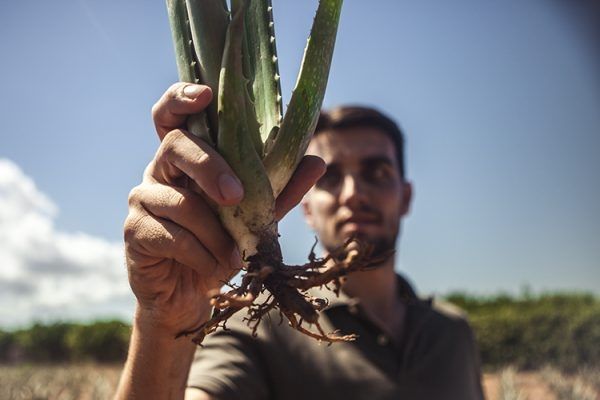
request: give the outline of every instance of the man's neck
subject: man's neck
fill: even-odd
[[[390,262],[377,268],[371,270],[356,272],[349,275],[343,286],[343,291],[350,297],[358,298],[363,309],[383,330],[394,337],[399,337],[400,332],[405,311],[405,307],[398,294],[398,282],[394,270],[393,261]]]

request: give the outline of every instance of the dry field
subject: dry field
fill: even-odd
[[[600,400],[600,370],[581,370],[577,375],[565,375],[554,369],[548,367],[538,371],[517,371],[510,367],[496,373],[484,373],[483,384],[487,400]]]
[[[51,365],[47,366],[33,365],[11,366],[0,366],[0,399],[5,400],[76,400],[105,400],[111,398],[118,382],[121,369],[120,365],[111,366],[92,364],[80,364],[76,365]]]
[[[44,399],[61,400],[102,400],[111,398],[118,381],[121,365],[112,365],[82,364],[84,365],[42,366],[0,366],[0,400],[40,400]],[[520,372],[508,367],[500,372],[484,374],[484,388],[487,400],[600,400],[600,370],[583,370],[575,376],[568,376],[550,368],[534,372]]]

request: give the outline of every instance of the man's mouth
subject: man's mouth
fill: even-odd
[[[353,216],[349,218],[346,218],[340,221],[336,225],[336,231],[346,234],[352,234],[360,232],[365,230],[369,228],[380,224],[380,218],[374,215],[366,215],[362,216]]]

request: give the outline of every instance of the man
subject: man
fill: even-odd
[[[243,188],[223,159],[210,147],[180,129],[188,115],[204,108],[210,100],[210,90],[200,85],[178,84],[171,87],[152,110],[162,144],[145,172],[143,183],[130,194],[130,212],[124,229],[131,286],[138,299],[129,354],[117,396],[123,398],[182,398],[195,399],[248,398],[298,399],[303,398],[336,398],[482,399],[478,359],[471,331],[462,317],[437,311],[429,301],[418,300],[409,284],[394,272],[393,256],[377,267],[348,276],[339,299],[329,293],[330,303],[320,319],[326,329],[358,334],[357,341],[326,346],[281,324],[276,317],[265,318],[255,339],[238,317],[227,326],[232,330],[207,336],[189,372],[195,348],[187,339],[173,340],[175,334],[207,320],[210,310],[207,294],[239,269],[239,253],[207,204],[206,198],[223,205],[237,204],[243,196]],[[373,245],[379,255],[394,248],[401,220],[409,211],[412,189],[404,175],[403,138],[395,123],[375,110],[348,106],[322,115],[306,156],[276,203],[279,219],[307,193],[302,203],[307,222],[316,232],[326,252],[339,248],[351,235]]]

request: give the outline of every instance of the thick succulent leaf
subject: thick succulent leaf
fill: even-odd
[[[195,82],[197,78],[194,62],[193,50],[190,45],[191,39],[191,34],[187,23],[188,19],[185,0],[167,0],[167,7],[172,36],[174,46],[179,77],[181,81],[190,82]]]
[[[342,4],[343,0],[320,0],[318,9],[313,24],[294,91],[279,130],[274,138],[267,140],[273,145],[266,149],[267,153],[263,161],[276,197],[282,191],[305,152],[314,131],[324,96],[332,58]]]
[[[282,114],[281,93],[272,9],[271,0],[251,0],[246,17],[245,32],[246,44],[244,64],[248,64],[246,70],[251,83],[257,118],[260,124],[261,141],[264,143],[273,129],[281,123]]]
[[[167,0],[167,8],[175,52],[178,71],[180,81],[194,83],[200,83],[198,65],[192,45],[192,36],[190,31],[188,15],[185,0]],[[208,130],[205,111],[189,117],[187,122],[188,130],[193,134],[201,138],[211,145],[214,144]]]
[[[242,252],[247,256],[253,255],[260,240],[266,236],[276,237],[276,224],[274,218],[274,196],[268,179],[260,158],[254,147],[252,137],[256,135],[258,127],[253,107],[247,92],[247,81],[243,75],[242,56],[244,17],[246,2],[240,1],[240,7],[234,8],[234,16],[228,28],[220,80],[218,104],[219,108],[219,122],[218,151],[226,160],[241,181],[244,188],[244,198],[238,206],[220,208],[219,213],[225,226],[236,241]]]
[[[248,96],[255,114],[257,123],[257,127],[249,130],[253,142],[257,152],[262,159],[264,152],[263,140],[261,136],[262,122],[261,113],[262,111],[255,101],[258,100],[259,104],[265,103],[261,98],[262,94],[258,92],[258,98],[255,98],[253,84],[255,73],[257,69],[255,55],[250,50],[248,35],[248,23],[251,4],[255,2],[265,1],[267,0],[247,0],[243,1],[237,0],[232,0],[231,5],[232,9],[232,13],[236,13],[239,8],[244,8],[245,19],[244,20],[244,29],[242,43],[242,67],[243,75],[246,79],[246,93]]]
[[[193,49],[198,65],[200,83],[207,85],[212,89],[214,94],[218,93],[220,71],[226,34],[229,21],[229,12],[225,0],[186,0],[189,23],[193,44]],[[207,107],[208,121],[211,135],[215,140],[218,130],[217,105],[215,101]]]

